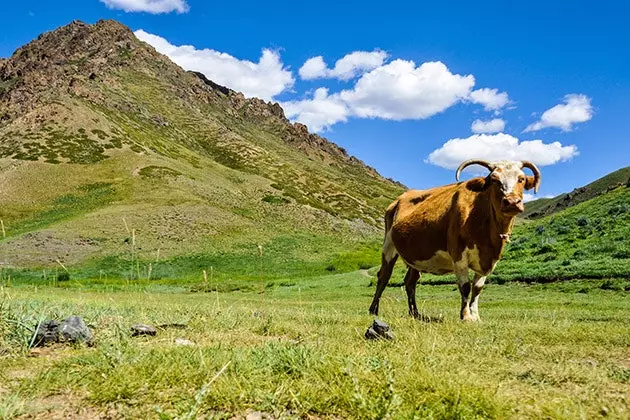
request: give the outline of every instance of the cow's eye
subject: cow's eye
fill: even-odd
[[[518,182],[521,183],[525,182],[525,178],[521,177],[519,177]]]

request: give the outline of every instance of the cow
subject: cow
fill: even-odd
[[[478,159],[472,159],[461,163],[456,172],[456,183],[425,190],[408,190],[398,197],[385,211],[385,237],[382,250],[382,262],[378,275],[377,286],[369,312],[378,316],[380,298],[389,281],[397,258],[401,257],[408,269],[404,279],[410,315],[420,320],[432,320],[418,312],[415,296],[416,288],[421,272],[436,274],[454,273],[461,296],[460,319],[467,321],[479,321],[478,301],[487,276],[492,273],[502,254],[505,245],[510,239],[514,218],[524,210],[523,191],[533,189],[538,192],[541,180],[541,173],[534,163],[526,161],[506,161],[490,162]],[[481,165],[490,171],[489,175],[459,182],[461,171],[471,165]],[[524,168],[530,169],[534,176],[525,176]],[[469,276],[469,269],[473,271],[472,288]]]

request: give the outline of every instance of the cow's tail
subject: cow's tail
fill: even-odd
[[[384,218],[385,228],[385,235],[387,238],[387,235],[391,229],[392,226],[398,209],[399,203],[399,199],[397,199],[392,203],[390,204],[386,210]]]

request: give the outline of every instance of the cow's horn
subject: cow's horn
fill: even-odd
[[[535,178],[534,192],[537,193],[540,185],[541,179],[541,175],[540,171],[537,167],[536,165],[531,162],[527,161],[522,161],[522,167],[530,169],[533,173]]]
[[[467,167],[468,166],[475,164],[480,165],[485,167],[490,171],[492,172],[495,168],[495,166],[489,162],[482,160],[474,159],[470,159],[461,163],[456,172],[456,180],[459,181],[459,177],[461,173],[461,171]]]

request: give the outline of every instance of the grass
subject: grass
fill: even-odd
[[[628,245],[630,234],[630,188],[620,187],[607,193],[554,214],[534,221],[522,223],[515,228],[511,243],[507,247],[505,254],[494,273],[489,277],[493,280],[502,282],[514,280],[527,281],[551,281],[575,278],[630,278],[630,249]]]
[[[429,315],[445,314],[444,324],[422,324],[406,317],[406,300],[400,288],[386,290],[381,315],[390,324],[397,338],[392,342],[366,342],[362,336],[372,319],[366,312],[373,292],[364,274],[352,273],[279,282],[265,290],[264,301],[258,290],[194,294],[175,287],[147,284],[112,289],[106,284],[64,288],[24,286],[3,289],[0,304],[0,416],[6,418],[41,413],[75,413],[79,408],[94,415],[112,413],[122,417],[183,418],[189,415],[229,418],[255,409],[277,417],[406,418],[558,418],[627,417],[630,409],[630,327],[626,321],[630,304],[626,291],[608,289],[601,280],[529,285],[522,284],[490,285],[481,297],[481,324],[464,324],[457,319],[459,296],[452,285],[418,286],[419,306]],[[62,318],[71,314],[81,314],[97,334],[95,347],[53,348],[29,354],[30,328],[43,318]],[[131,338],[128,332],[131,323],[187,324],[186,330],[164,329],[154,338]],[[192,346],[176,346],[176,338],[191,340]]]

